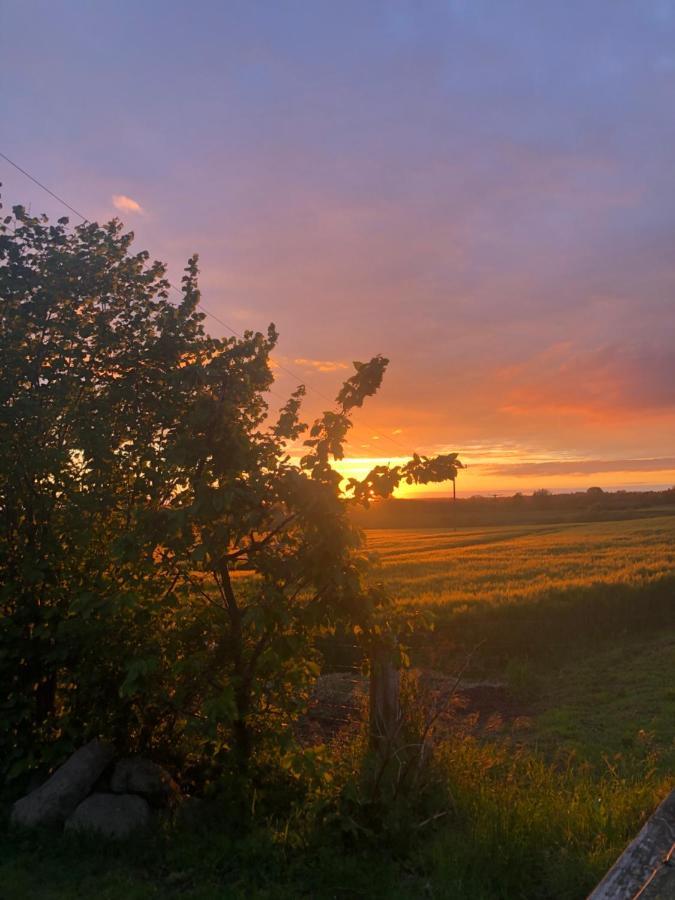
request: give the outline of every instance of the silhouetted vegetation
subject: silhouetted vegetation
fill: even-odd
[[[374,503],[367,509],[352,510],[352,520],[362,528],[447,528],[509,524],[524,524],[604,521],[675,513],[675,489],[630,492],[621,490],[613,492],[596,489],[580,492],[554,494],[542,488],[530,495],[517,492],[511,497],[487,497],[479,496],[456,499],[404,499],[392,498]]]

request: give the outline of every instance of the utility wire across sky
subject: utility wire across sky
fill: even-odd
[[[6,155],[0,150],[0,157],[54,199],[81,219],[83,224],[90,224],[92,220],[70,204],[62,197],[48,187],[41,181]],[[300,383],[305,384],[306,390],[314,394],[319,398],[331,404],[335,401],[311,385],[297,373],[274,360],[275,368],[285,373]],[[200,303],[201,310],[208,316],[236,337],[242,339],[243,335],[218,316],[209,310],[204,304]],[[371,428],[366,421],[360,424],[372,430],[374,439],[384,438],[400,449],[407,456],[410,452],[404,445],[386,433],[380,433]],[[173,283],[168,282],[171,289],[182,297],[182,292]],[[285,400],[281,395],[274,391],[270,391],[273,395]]]

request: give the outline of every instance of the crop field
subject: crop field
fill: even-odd
[[[367,547],[379,557],[382,566],[378,575],[399,602],[418,604],[449,605],[499,604],[535,600],[557,592],[600,585],[644,586],[675,574],[675,516],[587,524],[521,525],[451,530],[433,529],[399,530],[367,530]]]
[[[434,610],[437,628],[418,649],[420,664],[453,671],[472,647],[480,646],[472,676],[495,678],[508,684],[513,692],[524,697],[531,713],[531,736],[541,750],[555,752],[565,746],[587,760],[602,762],[608,753],[637,761],[654,750],[661,772],[670,773],[675,762],[675,628],[671,617],[675,605],[675,516],[609,522],[444,530],[374,530],[367,532],[367,547],[380,557],[379,577],[400,603]]]

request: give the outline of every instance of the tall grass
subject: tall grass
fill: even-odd
[[[356,796],[358,774],[349,760],[335,760],[336,789],[334,815],[324,803],[322,816],[309,796],[305,804],[290,803],[286,814],[271,822],[260,816],[237,823],[228,812],[227,798],[222,799],[221,825],[206,822],[203,827],[182,832],[169,827],[119,846],[94,839],[0,830],[0,893],[9,900],[39,897],[63,900],[94,895],[101,898],[181,898],[187,900],[315,898],[321,900],[335,897],[448,900],[580,900],[599,879],[668,790],[668,782],[654,774],[654,766],[636,767],[615,757],[602,773],[570,757],[547,763],[535,753],[512,745],[482,743],[470,737],[455,738],[436,749],[432,764],[437,783],[437,817],[429,816],[429,824],[419,823],[419,800],[411,799],[408,839],[393,841],[389,831],[367,837],[364,828],[342,829],[339,800]],[[405,830],[406,807],[402,804],[400,829]]]
[[[483,743],[469,737],[444,744],[437,760],[454,799],[455,823],[450,822],[432,838],[424,853],[439,897],[499,900],[546,900],[579,900],[597,882],[669,789],[670,781],[657,775],[650,760],[637,765],[616,756],[602,773],[570,756],[551,763],[531,751],[511,745]]]

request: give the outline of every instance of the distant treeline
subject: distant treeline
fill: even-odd
[[[355,509],[351,514],[354,522],[362,528],[402,528],[478,526],[518,523],[529,524],[571,521],[598,521],[675,514],[675,487],[662,491],[630,492],[626,491],[606,492],[599,488],[591,488],[583,492],[555,494],[542,489],[531,495],[516,494],[510,497],[476,497],[457,499],[390,499],[372,503],[369,509]]]

